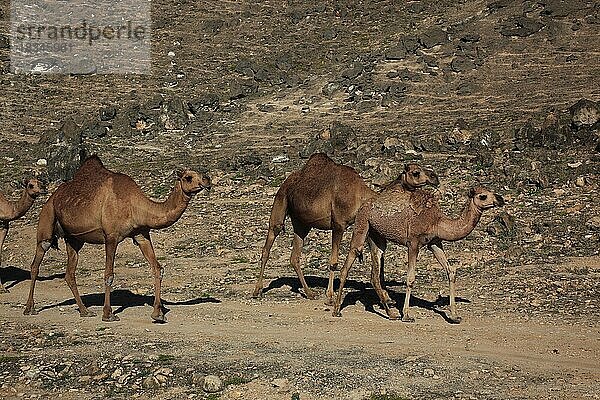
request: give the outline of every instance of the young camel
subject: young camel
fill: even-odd
[[[4,242],[9,230],[9,224],[10,222],[20,218],[29,210],[38,196],[46,192],[45,186],[37,179],[33,178],[28,180],[24,183],[25,187],[21,196],[15,203],[8,200],[0,193],[0,267],[2,260],[2,250]],[[0,280],[0,293],[8,292]]]
[[[504,199],[499,195],[479,187],[470,190],[469,197],[460,217],[453,219],[446,217],[441,211],[436,198],[430,193],[423,190],[417,190],[410,193],[402,192],[392,189],[386,191],[373,201],[365,204],[358,212],[349,252],[340,274],[340,286],[337,294],[333,315],[340,317],[343,289],[349,270],[357,256],[361,254],[365,240],[368,236],[370,248],[375,250],[372,277],[378,276],[383,265],[383,256],[388,240],[408,247],[408,265],[405,300],[402,310],[402,321],[413,322],[414,318],[409,315],[410,296],[415,280],[415,270],[417,257],[420,249],[425,246],[431,251],[437,260],[446,270],[449,282],[450,312],[449,320],[454,323],[460,323],[461,319],[457,314],[455,302],[455,283],[456,267],[449,264],[442,247],[442,241],[458,241],[470,234],[479,221],[484,210],[504,205]],[[374,287],[390,319],[398,318],[397,310],[393,309],[394,303],[379,287]]]
[[[353,168],[336,163],[323,153],[316,153],[311,156],[302,169],[294,172],[284,181],[275,196],[270,216],[268,234],[262,251],[259,276],[252,297],[261,296],[263,289],[264,269],[269,257],[270,250],[277,235],[284,230],[284,222],[286,215],[290,216],[294,233],[290,262],[295,270],[306,295],[310,299],[316,298],[315,294],[307,285],[300,266],[300,255],[304,239],[312,228],[332,231],[332,250],[329,262],[330,265],[326,304],[332,305],[334,292],[333,287],[334,273],[337,269],[340,245],[344,231],[352,224],[361,205],[366,201],[375,197],[377,193],[370,189],[359,175]],[[436,186],[440,183],[434,171],[422,168],[416,164],[408,164],[402,174],[390,185],[405,191],[411,191],[428,184]],[[379,279],[372,284],[380,286]]]
[[[129,176],[111,171],[105,168],[97,156],[92,156],[84,162],[71,181],[63,183],[52,195],[41,210],[37,231],[37,245],[35,257],[31,266],[31,286],[24,314],[35,314],[33,294],[40,264],[46,251],[52,246],[57,247],[58,236],[64,236],[68,260],[65,279],[73,294],[82,317],[95,316],[84,305],[79,294],[75,278],[75,271],[78,260],[78,253],[85,243],[104,244],[106,255],[105,272],[104,276],[105,296],[102,321],[119,321],[118,317],[113,314],[110,302],[110,293],[114,277],[114,259],[118,244],[126,238],[132,238],[134,243],[138,245],[143,255],[152,268],[155,288],[152,318],[160,322],[166,322],[161,304],[160,295],[163,268],[159,264],[156,258],[150,236],[150,230],[169,227],[179,219],[193,196],[204,189],[210,189],[210,178],[191,170],[178,171],[178,180],[166,201],[159,203],[148,199],[137,185]]]

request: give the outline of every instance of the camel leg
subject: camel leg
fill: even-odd
[[[341,317],[341,310],[343,289],[350,269],[357,257],[362,257],[362,252],[367,235],[369,231],[368,214],[369,208],[363,206],[357,215],[354,227],[348,255],[340,272],[340,284],[334,305],[333,316],[337,317]]]
[[[416,274],[416,262],[419,250],[418,245],[413,244],[409,242],[408,251],[408,267],[406,285],[406,293],[403,307],[402,312],[402,321],[407,322],[414,322],[414,318],[409,313],[409,308],[411,293],[414,285]]]
[[[308,286],[306,282],[305,278],[302,272],[300,264],[300,257],[304,240],[308,233],[310,229],[292,220],[294,229],[294,235],[290,260],[291,265],[292,265],[296,272],[299,280],[304,290],[306,297],[312,300],[317,299],[317,294],[312,291]]]
[[[32,315],[37,314],[34,305],[34,293],[36,281],[39,273],[39,268],[45,254],[50,248],[52,244],[53,234],[55,222],[55,215],[52,201],[48,201],[42,208],[40,212],[37,229],[37,239],[36,252],[31,267],[31,279],[29,295],[24,310],[24,315]]]
[[[2,264],[2,251],[4,242],[8,232],[9,227],[8,222],[4,222],[0,223],[0,268]],[[9,291],[3,285],[1,279],[0,281],[0,293],[6,293]]]
[[[34,305],[34,293],[36,281],[39,273],[39,267],[42,261],[45,254],[50,247],[50,241],[43,241],[37,243],[36,249],[36,253],[33,261],[31,265],[31,281],[29,295],[25,307],[23,314],[26,315],[33,315],[37,314]]]
[[[79,241],[71,239],[65,239],[66,250],[68,259],[66,268],[65,279],[72,292],[79,309],[81,317],[92,317],[97,315],[93,312],[89,311],[82,302],[78,289],[75,276],[75,273],[78,261],[78,253],[83,246],[83,243]]]
[[[398,311],[395,307],[395,302],[390,298],[388,293],[384,287],[384,273],[383,275],[384,260],[383,256],[387,245],[386,239],[374,233],[368,236],[368,240],[371,251],[372,266],[371,275],[371,283],[379,298],[389,318],[393,320],[398,319],[399,315]]]
[[[105,243],[106,260],[104,280],[105,288],[105,296],[102,321],[108,322],[119,321],[119,317],[113,314],[110,301],[110,294],[114,280],[114,262],[117,246],[117,240],[106,236]]]
[[[156,258],[149,232],[139,235],[135,237],[135,242],[139,245],[140,250],[152,269],[155,287],[155,297],[153,307],[153,312],[151,315],[152,319],[159,322],[166,322],[166,319],[163,310],[160,297],[163,272],[164,269],[161,267]]]
[[[334,279],[335,273],[338,269],[339,254],[339,250],[341,242],[345,228],[338,225],[334,225],[332,232],[332,251],[330,259],[329,275],[327,291],[326,292],[327,299],[325,304],[332,307],[334,303],[333,299],[334,293]]]
[[[456,268],[450,265],[446,257],[441,242],[430,246],[431,251],[441,266],[445,268],[448,277],[449,283],[450,314],[447,318],[453,323],[460,323],[462,319],[457,313],[455,301],[456,290],[455,286],[456,278]]]
[[[278,235],[283,229],[283,225],[275,225],[269,227],[268,234],[262,251],[260,263],[260,270],[258,279],[255,285],[254,291],[252,297],[256,298],[262,296],[263,289],[264,283],[264,272],[266,264],[269,258],[271,248],[275,240]]]

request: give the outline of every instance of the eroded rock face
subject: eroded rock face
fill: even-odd
[[[47,169],[48,177],[52,180],[59,180],[66,181],[71,179],[83,161],[87,156],[87,151],[83,145],[82,132],[82,128],[75,123],[72,118],[67,118],[61,127],[56,131],[51,131],[46,133],[41,137],[40,142],[42,146],[41,152],[41,156],[47,160]]]

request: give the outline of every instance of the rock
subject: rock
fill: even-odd
[[[83,161],[87,156],[87,151],[83,145],[82,134],[81,128],[74,122],[72,118],[67,118],[61,127],[56,131],[46,132],[40,139],[41,149],[47,162],[47,167],[48,177],[52,180],[59,180],[66,181],[71,179]]]
[[[461,42],[474,43],[479,41],[481,37],[480,35],[472,33],[473,34],[465,34],[460,38]]]
[[[576,186],[580,187],[584,187],[586,184],[587,183],[585,177],[579,176],[581,177],[577,177],[575,182]]]
[[[229,98],[232,100],[239,99],[248,96],[257,92],[258,90],[258,83],[253,80],[241,80],[230,83],[229,92]]]
[[[175,98],[164,102],[163,103],[160,108],[160,114],[159,119],[166,130],[183,130],[190,121],[183,102],[180,98]]]
[[[274,387],[277,388],[277,392],[282,393],[289,392],[291,389],[288,379],[282,378],[278,378],[276,379],[275,379],[271,382]]]
[[[507,36],[526,37],[532,35],[540,30],[546,25],[533,19],[525,16],[514,16],[504,21],[500,27],[500,32],[503,36]]]
[[[219,98],[217,94],[211,93],[206,93],[201,95],[191,102],[189,104],[189,110],[195,115],[202,111],[214,111],[218,109],[219,105]]]
[[[569,109],[571,116],[572,125],[578,129],[584,127],[588,127],[592,126],[600,121],[600,105],[596,102],[583,98],[573,105]]]
[[[364,67],[361,63],[357,63],[348,68],[344,70],[343,70],[341,74],[342,78],[350,80],[357,78],[363,72],[364,68]]]
[[[323,39],[326,40],[332,40],[336,38],[337,38],[337,33],[335,30],[331,29],[328,29],[323,32]]]
[[[10,47],[10,42],[8,36],[4,34],[0,34],[0,49],[9,49]]]
[[[272,163],[284,163],[289,161],[289,157],[288,159],[287,155],[278,155],[280,156],[276,156],[272,159]]]
[[[215,393],[221,391],[223,388],[223,384],[220,378],[216,376],[212,375],[208,375],[203,378],[202,388],[205,392],[210,393]]]
[[[388,137],[384,140],[383,147],[386,150],[391,149],[396,147],[400,144],[400,140],[398,138],[394,137]]]
[[[82,129],[82,137],[88,139],[97,139],[102,138],[106,136],[108,131],[108,127],[97,121],[92,122]]]
[[[426,368],[425,370],[424,368],[423,375],[425,377],[433,377],[435,375],[435,371],[434,370],[430,368]]]
[[[330,96],[340,89],[340,85],[338,83],[332,82],[328,82],[322,89],[322,93],[326,96]]]
[[[407,54],[408,54],[406,48],[403,46],[399,45],[390,48],[385,51],[385,58],[388,60],[402,60],[406,58]]]
[[[47,166],[48,163],[46,159],[42,158],[41,158],[37,160],[36,165],[41,166]]]
[[[148,389],[156,389],[160,388],[160,382],[155,377],[151,375],[144,379],[142,383],[143,388]]]
[[[414,54],[420,47],[419,39],[415,37],[411,36],[406,36],[401,39],[401,42],[404,47],[409,54]]]
[[[356,134],[353,128],[338,121],[336,121],[331,124],[329,128],[330,134],[330,141],[333,147],[340,150],[347,149],[349,142],[356,140]]]
[[[447,43],[448,39],[447,32],[442,29],[442,28],[438,26],[433,27],[428,29],[420,36],[419,41],[423,46],[425,48],[431,48],[435,46]]]
[[[108,121],[112,120],[116,117],[117,113],[117,111],[115,107],[105,107],[101,109],[100,109],[99,113],[100,121]]]
[[[464,72],[472,70],[476,68],[475,64],[470,58],[463,56],[456,56],[451,62],[450,66],[452,70],[452,71],[460,73],[460,72]]]
[[[490,235],[495,236],[512,233],[514,231],[516,222],[514,217],[506,212],[504,211],[495,217],[491,224],[487,228],[486,230]]]
[[[471,141],[473,134],[469,128],[465,120],[460,117],[456,122],[452,131],[447,135],[446,142],[451,145],[466,145]]]
[[[586,222],[586,226],[594,230],[600,230],[600,216],[594,216]]]

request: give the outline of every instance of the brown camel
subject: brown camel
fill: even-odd
[[[353,168],[336,163],[323,153],[316,153],[311,156],[302,169],[294,172],[284,181],[275,196],[270,217],[268,234],[262,252],[259,276],[252,296],[257,297],[262,294],[264,271],[274,240],[283,229],[286,215],[290,216],[294,233],[290,262],[295,270],[306,295],[310,300],[317,297],[307,285],[300,266],[300,255],[304,239],[312,228],[332,231],[332,250],[329,263],[330,267],[328,287],[326,294],[328,299],[326,304],[333,304],[333,287],[334,273],[337,269],[340,243],[344,232],[354,221],[357,211],[364,202],[375,197],[377,193],[370,189],[359,175]],[[409,191],[428,184],[436,186],[440,183],[435,173],[416,164],[408,164],[402,174],[390,186]],[[379,280],[373,284],[379,285]]]
[[[46,192],[45,186],[37,179],[33,178],[24,182],[25,187],[20,198],[15,202],[8,201],[0,192],[0,267],[2,260],[2,250],[5,239],[8,233],[10,222],[20,218],[29,210],[38,196]],[[2,285],[0,280],[0,293],[9,291]]]
[[[503,198],[499,195],[479,187],[470,190],[468,200],[460,217],[453,219],[446,217],[441,211],[435,195],[423,190],[416,190],[409,193],[391,189],[384,192],[377,198],[361,207],[357,215],[349,252],[340,274],[340,284],[333,312],[333,316],[340,316],[343,289],[349,270],[357,256],[361,254],[367,235],[374,259],[372,277],[379,276],[383,263],[383,256],[388,240],[408,247],[408,267],[405,299],[402,311],[402,321],[413,323],[414,319],[409,314],[409,305],[411,293],[415,280],[416,261],[420,248],[427,246],[441,265],[445,268],[449,281],[450,313],[449,320],[454,323],[458,323],[462,320],[457,314],[455,302],[455,283],[456,267],[449,264],[442,247],[442,241],[458,241],[470,234],[479,221],[483,211],[504,204]],[[398,318],[397,310],[393,308],[394,304],[379,287],[374,287],[390,319]]]
[[[126,238],[132,238],[134,243],[138,245],[143,255],[152,268],[155,287],[152,319],[161,322],[166,322],[161,304],[160,295],[163,268],[159,264],[156,258],[150,236],[150,230],[169,227],[181,217],[192,197],[201,190],[210,188],[210,179],[195,171],[185,170],[178,172],[178,180],[166,201],[159,203],[148,199],[137,185],[129,176],[111,171],[105,168],[97,156],[91,156],[82,165],[71,180],[62,184],[52,195],[41,210],[37,231],[37,245],[35,257],[31,266],[31,286],[24,314],[35,314],[33,294],[40,264],[46,251],[52,246],[57,247],[58,236],[64,237],[68,256],[65,279],[73,294],[81,316],[95,316],[84,305],[78,292],[75,277],[75,271],[78,260],[78,253],[85,243],[104,244],[106,255],[104,280],[105,288],[105,297],[102,320],[107,322],[120,320],[113,314],[110,302],[110,293],[114,277],[114,259],[118,244]]]

